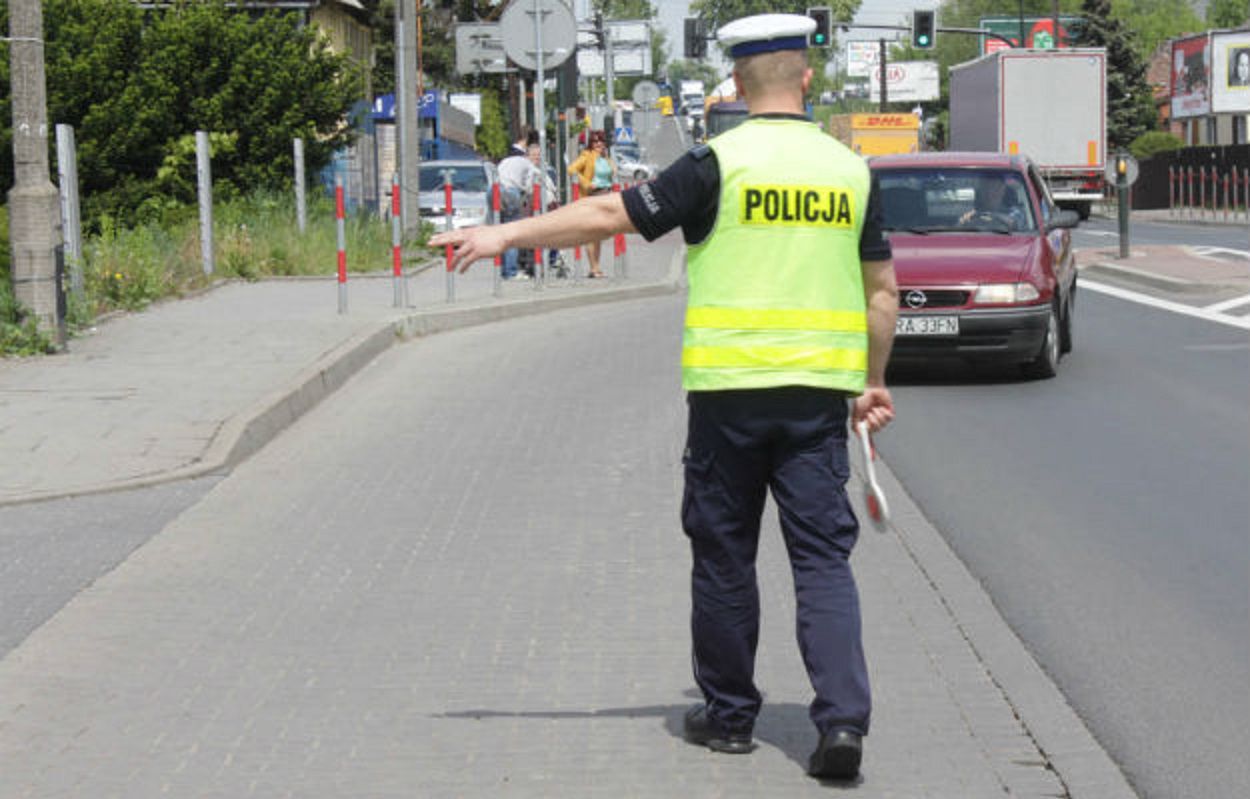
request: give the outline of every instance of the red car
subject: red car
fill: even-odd
[[[1077,213],[1057,208],[1036,168],[1026,157],[992,153],[915,153],[873,158],[869,165],[877,182],[884,226],[892,244],[900,301],[892,361],[950,356],[976,362],[1022,364],[1027,375],[1042,378],[1054,376],[1061,355],[1071,349],[1076,273],[1069,229],[1080,223]]]

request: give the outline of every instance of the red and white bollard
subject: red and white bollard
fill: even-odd
[[[335,184],[337,258],[338,311],[341,315],[347,313],[348,300],[347,291],[347,277],[345,239],[345,216],[344,193],[341,176],[336,176]]]
[[[501,215],[501,185],[497,182],[492,185],[491,200],[491,207],[494,224],[499,224],[502,222]],[[495,296],[502,296],[502,266],[503,260],[501,254],[497,254],[494,258],[494,292]]]
[[[621,233],[617,233],[614,237],[613,247],[614,255],[614,274],[621,279],[627,277],[627,247],[625,234]],[[612,186],[612,192],[620,192],[622,189],[621,184],[617,183]]]
[[[574,268],[573,272],[575,281],[579,278],[582,272],[582,247],[579,243],[574,246]],[[580,198],[580,182],[574,182],[571,187],[571,192],[572,202],[577,202]]]
[[[543,247],[536,247],[533,252],[533,280],[534,290],[541,289],[546,277],[544,251]],[[533,184],[532,189],[531,216],[536,217],[542,213],[543,205],[543,189],[541,178],[537,178]]]
[[[449,169],[443,173],[443,180],[445,200],[445,230],[449,232],[454,229],[453,210],[453,191]],[[455,280],[453,262],[453,249],[452,245],[445,245],[446,294],[446,302],[451,303],[455,301]]]
[[[393,306],[398,308],[407,306],[407,285],[404,279],[402,259],[402,231],[400,182],[398,173],[394,173],[392,178],[391,197],[393,291]]]

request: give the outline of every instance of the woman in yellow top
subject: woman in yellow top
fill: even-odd
[[[577,177],[584,197],[611,191],[612,186],[616,179],[616,165],[608,154],[606,137],[603,131],[596,130],[591,133],[588,146],[568,168],[569,174]],[[600,269],[601,241],[587,243],[587,249],[590,266],[588,277],[593,278],[606,277]]]

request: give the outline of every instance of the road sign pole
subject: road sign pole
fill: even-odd
[[[545,175],[546,155],[545,94],[543,87],[545,79],[544,70],[543,33],[542,29],[543,13],[540,0],[533,0],[534,16],[534,26],[536,69],[536,79],[534,89],[534,125],[538,132],[540,151],[540,161],[539,166],[541,174]]]
[[[1128,166],[1127,161],[1123,153],[1118,153],[1116,159],[1116,182],[1118,213],[1119,243],[1119,258],[1126,260],[1129,256],[1129,220],[1128,197]]]

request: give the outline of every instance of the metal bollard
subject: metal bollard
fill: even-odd
[[[1191,220],[1194,215],[1193,190],[1193,166],[1184,167],[1187,173],[1187,201],[1186,205],[1188,209]]]
[[[453,202],[451,176],[451,170],[443,170],[443,180],[445,200],[445,221],[444,225],[445,231],[450,232],[454,229],[453,212]],[[446,279],[446,302],[451,303],[455,302],[455,279],[453,263],[453,249],[452,245],[445,245]]]
[[[1169,217],[1174,217],[1176,209],[1175,206],[1175,180],[1174,167],[1169,164],[1168,172],[1169,206],[1168,204]]]
[[[501,224],[501,185],[497,182],[492,185],[491,204],[494,224]],[[497,254],[494,259],[494,295],[497,297],[502,296],[502,254]]]
[[[348,306],[346,256],[345,245],[345,217],[344,192],[341,176],[335,176],[336,227],[337,253],[338,310],[341,315],[347,313]]]
[[[574,249],[573,278],[575,282],[580,281],[582,265],[582,248],[581,244],[575,244]],[[580,198],[580,182],[574,182],[571,187],[571,192],[572,202],[577,202]]]
[[[1229,175],[1226,173],[1223,178],[1224,208],[1224,219],[1226,222],[1229,218],[1230,209],[1229,204]]]
[[[407,306],[407,284],[404,278],[402,258],[402,230],[400,184],[398,173],[393,173],[391,191],[392,256],[393,276],[393,306],[398,308]]]
[[[614,235],[613,242],[613,261],[612,274],[614,279],[619,279],[623,277],[620,258],[623,252],[624,234],[619,233]],[[611,189],[613,193],[621,191],[621,183],[613,183]]]
[[[541,246],[535,248],[533,252],[533,286],[535,291],[541,290],[546,279],[545,258],[545,250]],[[537,218],[542,212],[542,188],[541,177],[535,179],[532,188],[531,215]]]

